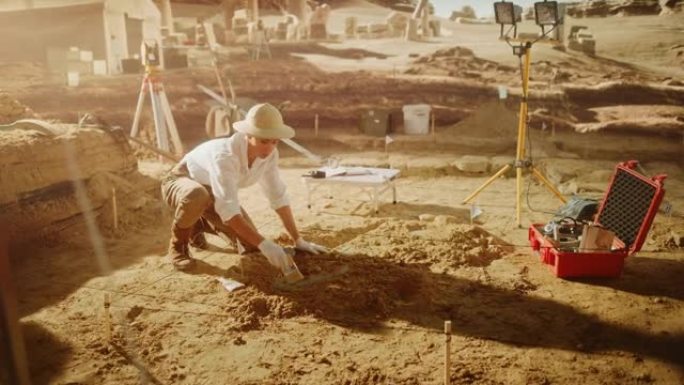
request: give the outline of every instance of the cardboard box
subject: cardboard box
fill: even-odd
[[[610,251],[615,238],[615,233],[596,225],[588,225],[583,228],[583,230],[579,247],[580,252]]]

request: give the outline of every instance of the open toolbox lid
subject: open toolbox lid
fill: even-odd
[[[625,248],[632,254],[640,250],[650,229],[653,220],[664,195],[663,181],[667,176],[663,174],[648,178],[633,170],[638,166],[638,161],[632,160],[617,165],[607,191],[600,205],[596,221],[600,225],[614,232],[619,239],[625,244]]]

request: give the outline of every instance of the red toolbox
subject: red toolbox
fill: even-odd
[[[638,166],[638,161],[629,161],[617,165],[608,188],[600,204],[594,223],[615,233],[613,244],[610,250],[592,251],[579,251],[576,243],[568,242],[563,244],[554,240],[545,229],[546,224],[532,224],[529,229],[528,236],[532,248],[540,255],[541,261],[551,266],[557,277],[619,277],[623,269],[625,258],[641,249],[665,192],[662,184],[667,175],[658,175],[649,179],[634,170]]]

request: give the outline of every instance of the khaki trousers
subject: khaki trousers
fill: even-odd
[[[161,186],[162,197],[168,206],[174,209],[174,225],[182,229],[190,228],[198,223],[202,224],[201,230],[219,234],[227,235],[233,244],[238,237],[231,228],[223,222],[214,208],[215,199],[210,187],[199,183],[191,178],[184,163],[178,163],[163,180]],[[251,220],[245,211],[241,208],[242,214],[246,221],[256,230]],[[250,246],[245,240],[240,239],[243,246]]]

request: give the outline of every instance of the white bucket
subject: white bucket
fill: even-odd
[[[72,87],[77,87],[79,84],[79,72],[67,72],[67,86]]]
[[[430,105],[424,104],[418,104],[414,105],[406,105],[402,107],[404,118],[404,133],[413,135],[428,134],[429,130],[429,124],[431,108]]]
[[[106,75],[107,73],[107,62],[104,60],[95,60],[91,63],[93,63],[93,74],[96,75]]]

